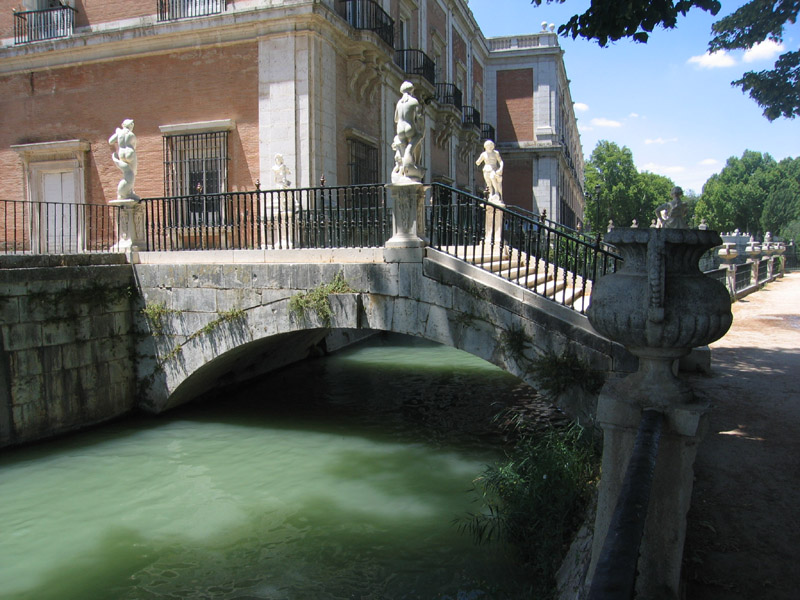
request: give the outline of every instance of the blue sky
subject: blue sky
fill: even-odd
[[[696,9],[678,20],[677,28],[672,30],[656,29],[647,44],[619,41],[605,49],[585,39],[560,38],[580,132],[584,155],[588,158],[599,140],[605,139],[630,148],[638,169],[668,176],[685,190],[700,192],[706,180],[723,168],[729,156],[741,156],[746,149],[770,153],[776,159],[800,156],[800,118],[768,121],[757,104],[730,83],[746,71],[771,69],[776,57],[775,48],[768,45],[746,55],[741,51],[708,57],[706,51],[712,23],[745,2],[725,2],[717,18]],[[543,20],[558,26],[588,6],[588,0],[569,0],[564,4],[533,6],[526,0],[470,0],[469,6],[486,37],[538,32]],[[794,24],[784,30],[783,52],[797,49],[800,42],[800,24]]]

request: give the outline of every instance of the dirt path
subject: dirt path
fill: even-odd
[[[713,401],[709,432],[699,448],[692,506],[688,516],[688,530],[684,556],[687,600],[794,600],[800,597],[800,401],[800,273],[793,273],[734,304],[734,325],[723,339],[712,345],[712,377],[692,376],[692,384]]]

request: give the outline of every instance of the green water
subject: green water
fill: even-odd
[[[520,393],[518,381],[486,363],[455,350],[393,337],[292,367],[242,390],[156,418],[137,417],[43,444],[5,452],[0,459],[0,597],[11,599],[96,599],[204,598],[213,599],[492,599],[518,596],[522,579],[500,547],[478,547],[452,523],[454,518],[476,508],[469,490],[473,478],[498,455],[498,441],[487,422],[499,406]]]

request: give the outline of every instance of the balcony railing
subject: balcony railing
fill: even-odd
[[[114,246],[118,242],[119,208],[107,205],[0,200],[0,254],[72,254],[88,252],[115,252]]]
[[[387,44],[393,47],[394,33],[394,21],[374,0],[340,0],[336,11],[352,26],[356,29],[373,31]]]
[[[422,51],[414,49],[401,49],[395,51],[395,63],[407,74],[420,76],[427,80],[431,85],[435,85],[435,62]]]
[[[225,10],[226,0],[158,0],[158,21],[162,22],[209,15],[218,14]]]
[[[463,119],[462,123],[466,126],[473,126],[481,130],[481,116],[479,111],[475,108],[471,106],[463,106]]]
[[[44,40],[67,37],[73,34],[75,9],[69,6],[63,6],[41,10],[18,12],[14,12],[14,44],[20,44]]]
[[[459,111],[461,111],[463,106],[462,101],[462,92],[458,87],[451,83],[436,83],[436,101],[442,105],[452,105]]]
[[[496,135],[495,128],[491,124],[487,123],[480,123],[481,134],[481,138],[485,140],[491,140],[496,142]]]

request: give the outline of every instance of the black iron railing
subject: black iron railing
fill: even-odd
[[[420,76],[427,80],[432,85],[436,85],[435,74],[435,62],[421,50],[413,49],[399,49],[395,51],[395,63],[407,74]]]
[[[757,274],[757,283],[763,283],[769,279],[769,268],[770,258],[763,258],[758,261]]]
[[[632,600],[634,596],[638,562],[659,446],[664,418],[662,413],[652,410],[644,410],[637,435],[619,495],[594,573],[588,599],[593,600]]]
[[[442,105],[450,105],[455,107],[460,112],[463,106],[462,101],[462,92],[458,87],[451,83],[436,83],[436,101]]]
[[[309,188],[226,193],[145,199],[147,249],[159,251],[221,249],[258,249],[380,247],[391,235],[391,216],[386,206],[384,186],[380,185]]]
[[[162,22],[202,16],[207,16],[221,13],[225,10],[226,0],[158,0],[157,4],[158,16],[158,21]]]
[[[119,239],[119,208],[107,205],[0,200],[0,254],[71,254],[89,252],[112,252]]]
[[[19,44],[71,36],[74,28],[74,17],[77,11],[69,5],[41,10],[18,12],[14,12],[14,43]]]
[[[483,199],[435,182],[432,187],[432,203],[429,214],[430,243],[432,247],[493,272],[534,292],[582,312],[589,305],[587,301],[577,302],[578,298],[588,299],[592,281],[615,270],[621,259],[609,246],[543,218],[522,213],[512,208],[495,205]]]
[[[735,292],[740,292],[749,287],[752,283],[752,267],[753,263],[748,262],[743,264],[736,265],[735,280]]]
[[[475,108],[471,106],[463,106],[463,118],[462,123],[466,126],[473,126],[479,129],[481,128],[481,116],[479,111]]]
[[[337,13],[356,29],[374,31],[388,46],[393,46],[394,40],[394,20],[382,9],[380,5],[372,0],[339,0],[337,7]]]
[[[489,140],[496,141],[496,135],[495,128],[491,124],[487,123],[480,123],[481,134],[481,138],[485,140]]]

